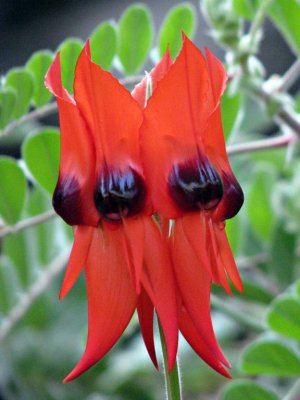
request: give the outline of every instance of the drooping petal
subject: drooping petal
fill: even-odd
[[[74,228],[74,241],[72,249],[67,267],[64,278],[59,297],[62,300],[73,286],[77,279],[81,271],[85,265],[89,250],[93,234],[94,228],[89,226],[79,225]]]
[[[123,254],[121,241],[120,230],[107,230],[103,233],[98,229],[94,229],[92,241],[89,254],[87,259],[85,271],[86,275],[88,300],[88,336],[86,350],[80,361],[70,374],[63,380],[67,382],[77,377],[101,359],[111,348],[119,338],[128,324],[131,318],[137,303],[137,296],[131,282]]]
[[[178,326],[177,311],[176,290],[168,247],[165,239],[155,222],[148,218],[145,222],[145,263],[141,279],[142,284],[156,311],[164,332],[167,347],[168,359],[168,366],[170,372],[173,368],[176,358],[178,343]]]
[[[158,369],[158,364],[155,351],[153,330],[154,314],[154,307],[149,297],[144,289],[142,289],[138,300],[137,309],[139,319],[140,327],[142,333],[143,339],[150,357],[155,367]]]
[[[169,176],[172,168],[175,164],[199,157],[199,152],[205,154],[203,144],[202,136],[208,122],[208,118],[212,111],[210,107],[212,102],[211,97],[210,82],[206,62],[201,53],[186,36],[181,52],[163,79],[157,83],[157,87],[148,101],[144,114],[144,120],[141,130],[141,144],[146,176],[151,190],[154,208],[168,218],[175,218],[181,215],[181,211],[169,197]]]
[[[110,167],[116,165],[120,168],[125,165],[131,165],[142,175],[140,164],[139,133],[139,129],[142,122],[142,111],[138,104],[132,97],[129,91],[124,87],[109,73],[96,64],[91,61],[89,43],[88,41],[85,47],[79,57],[77,64],[75,73],[74,92],[75,99],[84,117],[93,136],[96,149],[97,176],[99,175],[104,163]]]
[[[224,266],[229,277],[236,288],[238,290],[241,292],[243,291],[243,286],[232,252],[228,240],[225,229],[225,223],[220,223],[216,224],[213,224],[213,228],[220,256],[222,260]]]
[[[176,279],[180,292],[183,304],[191,318],[195,327],[212,353],[223,363],[226,365],[226,359],[219,346],[214,333],[210,312],[210,298],[211,284],[212,280],[210,275],[204,267],[200,265],[199,261],[193,249],[192,249],[180,224],[176,227],[178,221],[175,221],[171,243],[172,256]]]
[[[65,221],[71,225],[85,224],[86,225],[97,226],[99,219],[99,215],[94,205],[93,197],[95,174],[95,155],[91,138],[74,100],[62,86],[61,74],[60,57],[58,53],[47,74],[45,79],[45,83],[48,89],[56,96],[58,107],[60,123],[61,138],[60,169],[58,182],[53,197],[53,204],[56,211]]]
[[[137,218],[124,218],[122,222],[122,229],[124,233],[125,246],[127,250],[128,256],[128,261],[132,267],[133,279],[136,290],[138,295],[140,292],[140,280],[142,272],[144,255],[145,236],[145,232],[144,219],[141,217]]]
[[[228,372],[224,367],[221,362],[210,349],[197,330],[192,320],[186,311],[182,306],[179,315],[179,324],[180,330],[182,334],[190,345],[199,356],[209,365],[214,369],[226,377],[231,379],[231,376]],[[225,365],[229,368],[231,367],[228,361]]]
[[[136,85],[131,93],[133,98],[135,98],[142,108],[146,107],[147,101],[147,85],[148,79],[150,76],[151,94],[156,90],[157,84],[166,74],[170,68],[172,64],[172,59],[168,50],[167,50],[163,57],[160,61],[140,83]]]

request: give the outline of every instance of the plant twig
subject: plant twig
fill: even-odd
[[[21,221],[11,226],[5,226],[1,228],[0,229],[0,238],[2,238],[8,235],[15,234],[23,230],[36,225],[47,221],[53,218],[57,215],[56,214],[54,210],[51,210],[33,217],[28,218]]]
[[[62,253],[54,259],[54,261],[50,263],[47,269],[42,273],[38,279],[29,289],[23,296],[18,304],[14,307],[12,309],[0,326],[0,342],[4,340],[16,324],[24,317],[35,301],[39,296],[43,294],[53,281],[56,277],[63,269],[68,259],[70,249],[68,249]]]
[[[230,155],[253,152],[255,151],[259,151],[272,148],[284,147],[294,142],[298,138],[293,133],[288,135],[284,135],[268,139],[263,139],[244,143],[240,143],[227,146],[227,153]]]
[[[276,91],[281,92],[285,92],[289,90],[300,76],[300,58],[298,58],[291,66],[282,77],[280,85],[278,86]]]
[[[298,379],[294,384],[290,390],[283,399],[284,400],[299,400],[300,396],[300,379]]]
[[[234,307],[227,301],[222,300],[212,294],[211,297],[211,305],[235,321],[254,331],[259,333],[264,332],[266,328],[264,324],[260,321],[259,321],[248,315],[237,307]]]

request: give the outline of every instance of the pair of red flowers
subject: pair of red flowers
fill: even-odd
[[[88,337],[85,353],[78,364],[64,381],[74,379],[104,356],[120,337],[137,308],[143,338],[152,361],[157,366],[153,336],[153,318],[155,310],[161,323],[167,344],[168,366],[171,371],[176,359],[179,330],[199,355],[211,366],[225,376],[230,376],[224,366],[230,367],[216,340],[210,316],[210,294],[212,282],[220,284],[230,293],[227,277],[242,291],[242,284],[226,237],[224,221],[237,213],[243,203],[243,193],[231,170],[227,157],[221,122],[220,99],[226,87],[227,75],[221,63],[207,49],[205,58],[188,38],[184,37],[183,49],[173,63],[168,53],[131,94],[110,74],[91,61],[89,43],[87,43],[77,62],[74,85],[74,99],[62,86],[59,53],[46,75],[46,85],[57,98],[61,132],[61,157],[59,178],[53,198],[54,208],[65,221],[74,227],[75,238],[61,292],[61,299],[69,291],[83,268],[86,276],[88,299]]]

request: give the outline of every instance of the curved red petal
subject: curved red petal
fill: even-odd
[[[85,265],[89,250],[93,234],[94,228],[89,226],[79,225],[74,228],[74,242],[65,274],[60,293],[59,298],[62,300],[71,289],[79,276],[81,271]]]
[[[151,80],[151,94],[156,90],[157,84],[166,74],[170,68],[172,64],[172,59],[168,50],[167,50],[163,57],[160,61],[141,82],[137,85],[135,87],[131,93],[133,98],[139,103],[142,108],[146,107],[147,101],[147,80],[149,76]]]
[[[137,309],[139,319],[140,327],[142,334],[144,342],[150,357],[156,369],[159,369],[155,351],[153,331],[154,307],[149,297],[144,289],[142,289],[138,300]]]
[[[89,42],[88,42],[79,57],[76,68],[74,86],[74,94],[76,102],[86,121],[93,138],[96,149],[97,173],[103,168],[103,162],[110,166],[117,165],[121,168],[124,165],[132,164],[138,172],[142,173],[140,165],[139,130],[142,120],[142,111],[138,104],[132,97],[129,91],[125,88],[109,73],[93,62],[90,57]]]
[[[197,330],[192,320],[189,316],[187,312],[182,308],[179,317],[179,322],[180,330],[182,334],[193,349],[205,362],[218,372],[228,378],[232,377],[224,367],[220,361],[210,349]],[[228,361],[225,365],[229,368],[231,367]]]
[[[59,52],[47,73],[45,83],[49,90],[56,96],[57,100],[59,114],[61,137],[60,166],[59,177],[55,191],[53,201],[54,206],[56,210],[66,222],[72,225],[83,224],[97,226],[99,220],[99,216],[94,204],[93,197],[95,174],[95,155],[92,143],[84,122],[74,101],[62,85]]]
[[[133,279],[137,294],[141,293],[140,292],[140,281],[143,265],[144,255],[145,233],[144,219],[140,217],[136,218],[124,218],[123,220],[122,229],[124,233],[124,238],[128,256],[128,261],[133,267],[129,269],[133,272]]]
[[[204,267],[200,265],[197,257],[194,251],[191,247],[183,230],[181,225],[175,221],[171,242],[172,256],[176,279],[180,291],[183,304],[191,318],[198,332],[202,337],[208,347],[222,363],[226,364],[226,359],[219,346],[214,333],[210,312],[210,295],[212,279],[210,275]]]
[[[227,293],[227,294],[232,295],[232,292],[228,280],[225,267],[220,253],[214,229],[214,224],[212,220],[208,218],[206,218],[207,231],[208,235],[208,240],[210,244],[209,251],[209,255],[211,260],[211,264],[215,267],[216,270],[214,282],[217,284],[222,286]]]
[[[161,233],[155,222],[148,218],[145,222],[145,263],[141,279],[142,284],[156,310],[163,329],[166,341],[168,357],[168,368],[170,372],[175,364],[178,344],[178,326],[177,311],[176,290],[168,247],[166,240]]]
[[[137,297],[131,282],[121,249],[122,247],[120,234],[120,230],[108,230],[104,231],[105,238],[99,228],[93,230],[93,237],[85,269],[87,285],[88,303],[88,336],[86,350],[80,361],[70,374],[65,378],[64,382],[67,382],[77,377],[101,359],[111,348],[117,341],[128,324],[131,318],[137,303]]]
[[[144,112],[144,120],[141,130],[141,145],[146,175],[151,191],[154,208],[164,216],[170,218],[177,218],[181,213],[175,204],[169,199],[168,188],[169,174],[174,163],[179,163],[197,157],[199,151],[203,149],[202,135],[207,126],[208,118],[211,112],[211,94],[209,77],[206,62],[201,53],[188,38],[185,38],[181,52],[163,79],[157,83],[157,87],[150,99]]]
[[[225,229],[225,223],[220,223],[218,224],[213,224],[213,229],[216,236],[216,240],[221,258],[227,273],[232,282],[238,291],[243,292],[243,284],[240,277],[230,246],[227,237]]]

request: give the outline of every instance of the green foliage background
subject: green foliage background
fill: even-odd
[[[92,60],[121,77],[130,90],[137,81],[146,61],[156,62],[168,45],[174,58],[181,48],[181,30],[193,38],[200,11],[208,21],[211,35],[224,50],[227,69],[231,78],[228,89],[222,100],[223,122],[232,166],[244,190],[246,202],[239,215],[227,223],[227,230],[245,286],[245,292],[228,299],[220,288],[213,287],[212,308],[215,329],[222,346],[232,365],[233,382],[229,382],[207,367],[182,340],[180,344],[180,362],[185,399],[259,400],[296,399],[300,392],[300,293],[299,268],[300,206],[300,163],[298,138],[300,134],[300,92],[291,97],[288,90],[300,73],[299,60],[286,75],[266,78],[263,65],[257,56],[262,36],[263,23],[266,17],[273,22],[297,58],[300,52],[300,3],[296,0],[203,0],[198,10],[188,2],[175,5],[167,14],[155,40],[151,11],[144,4],[131,4],[117,21],[103,21],[91,33]],[[45,74],[55,54],[47,50],[40,50],[34,54],[23,67],[10,69],[0,82],[0,141],[21,136],[21,160],[0,156],[0,391],[2,399],[86,399],[90,400],[121,399],[153,400],[163,398],[163,376],[154,370],[143,346],[135,317],[118,344],[101,362],[74,382],[64,385],[60,381],[73,367],[83,352],[86,333],[86,305],[84,283],[80,280],[67,298],[61,303],[57,300],[60,283],[72,241],[71,231],[51,210],[51,194],[56,184],[59,160],[59,131],[57,127],[43,126],[42,117],[56,113],[56,106],[43,83]],[[64,86],[72,93],[74,67],[84,42],[78,38],[67,38],[60,46]],[[262,133],[276,122],[274,135],[266,140]]]

